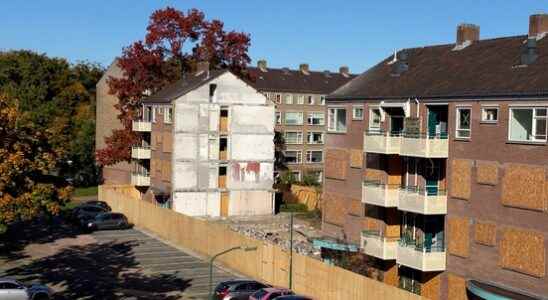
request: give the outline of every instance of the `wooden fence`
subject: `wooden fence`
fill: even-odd
[[[109,186],[105,185],[99,187],[99,199],[108,202],[114,211],[122,212],[138,227],[148,230],[175,245],[189,249],[203,256],[209,257],[228,248],[235,246],[257,246],[257,251],[234,251],[218,258],[218,262],[227,267],[235,270],[246,276],[278,286],[288,286],[288,252],[275,245],[247,237],[231,230],[223,225],[209,222],[181,214],[171,210],[158,207],[148,202],[139,200],[137,191],[127,186]],[[343,269],[325,264],[321,261],[294,253],[293,258],[293,290],[298,293],[307,295],[316,299],[343,300],[354,299],[377,300],[388,299],[417,300],[421,297]]]

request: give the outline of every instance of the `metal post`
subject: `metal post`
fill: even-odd
[[[257,247],[236,246],[223,251],[218,253],[211,257],[209,265],[209,290],[208,299],[212,300],[213,298],[213,272],[214,260],[218,257],[229,252],[240,249],[246,251],[253,251],[257,249]]]
[[[293,219],[294,215],[292,211],[290,214],[290,240],[289,267],[289,289],[292,289],[292,269],[293,247]]]

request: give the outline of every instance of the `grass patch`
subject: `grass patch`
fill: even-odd
[[[75,197],[76,197],[94,196],[98,194],[98,188],[97,186],[93,186],[91,187],[79,188],[75,188],[73,195]]]

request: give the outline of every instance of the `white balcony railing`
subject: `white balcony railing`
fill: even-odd
[[[364,181],[362,189],[362,202],[373,205],[384,207],[397,207],[399,198],[399,185],[393,185],[381,184],[376,181]]]
[[[401,241],[398,243],[396,263],[418,270],[425,272],[440,271],[444,271],[446,267],[446,254],[445,249],[428,249],[417,247],[412,244],[408,245]]]
[[[434,136],[426,135],[405,135],[402,140],[401,144],[401,148],[400,155],[404,156],[408,156],[430,158],[448,158],[448,143],[447,134],[442,134]]]
[[[133,172],[135,173],[131,173],[131,184],[135,186],[150,186],[150,177],[148,174],[144,173],[139,173]]]
[[[364,152],[386,154],[399,154],[401,146],[402,138],[401,134],[393,134],[385,132],[379,131],[366,131],[364,134],[364,147],[363,145]]]
[[[150,122],[137,120],[132,122],[132,130],[138,132],[151,132],[152,128],[152,123]]]
[[[399,198],[397,206],[399,210],[425,215],[442,215],[447,213],[447,196],[445,191],[437,189],[425,189],[414,187],[405,187],[400,189],[399,194]]]
[[[398,239],[394,238],[389,238],[381,236],[376,233],[368,231],[363,231],[361,237],[361,245],[362,251],[366,254],[380,259],[387,260],[393,260],[397,258],[397,251]]]
[[[151,151],[150,146],[133,146],[131,150],[131,157],[135,159],[150,159],[151,157]]]

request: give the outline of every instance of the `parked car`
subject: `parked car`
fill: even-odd
[[[214,299],[221,300],[248,300],[250,295],[259,290],[268,286],[262,283],[253,280],[240,279],[234,280],[226,281],[219,283],[215,289],[214,295]]]
[[[87,201],[79,205],[80,206],[97,206],[101,207],[105,209],[105,211],[111,211],[111,207],[105,202],[103,201],[93,200],[89,200],[91,201]]]
[[[82,220],[87,220],[95,218],[95,216],[106,211],[103,207],[91,205],[85,205],[74,208],[72,212],[72,218],[74,221],[82,223]]]
[[[293,295],[289,295],[285,296],[282,296],[274,298],[274,300],[312,300],[314,299],[305,296]]]
[[[46,300],[51,298],[52,294],[51,290],[47,286],[43,285],[35,284],[28,286],[26,286],[19,282],[15,280],[6,278],[0,278],[0,300]]]
[[[86,229],[92,231],[96,230],[117,229],[126,229],[130,227],[130,225],[125,215],[119,213],[105,212],[97,215],[94,219],[88,220],[85,226]]]
[[[290,290],[286,288],[266,287],[268,288],[263,288],[259,290],[252,294],[249,298],[249,300],[271,300],[281,296],[289,295],[293,295],[294,293]]]

